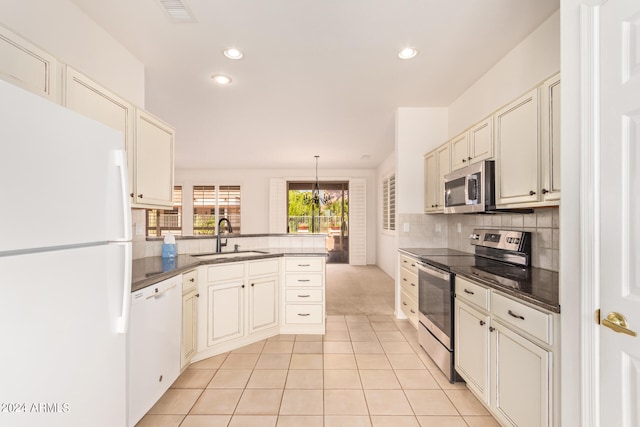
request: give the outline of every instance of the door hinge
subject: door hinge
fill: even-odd
[[[596,309],[594,313],[594,319],[596,323],[596,324],[600,325],[601,323],[600,313],[600,309]]]

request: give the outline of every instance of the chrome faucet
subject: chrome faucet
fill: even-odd
[[[225,239],[224,244],[221,240],[221,224],[225,221],[227,222],[228,234],[233,233],[232,225],[228,219],[228,218],[224,217],[218,221],[218,230],[216,246],[216,253],[220,253],[222,251],[222,247],[226,247],[227,245],[227,240],[229,239]]]

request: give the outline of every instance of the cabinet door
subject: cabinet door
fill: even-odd
[[[52,56],[4,28],[0,26],[0,78],[51,100],[57,103],[56,80],[56,59]]]
[[[264,278],[250,280],[249,293],[249,333],[251,333],[271,327],[277,326],[278,322],[278,310],[279,306],[278,299],[278,276],[272,276]]]
[[[467,132],[466,132],[450,140],[449,144],[451,151],[451,170],[455,170],[460,168],[469,164],[470,156],[468,142],[468,136]]]
[[[437,156],[437,163],[438,169],[437,180],[435,184],[436,192],[436,210],[440,212],[444,212],[444,176],[450,172],[450,153],[449,144],[445,144],[436,150]]]
[[[560,99],[560,78],[559,74],[544,82],[541,88],[541,133],[542,163],[542,197],[544,201],[560,200]]]
[[[489,351],[490,347],[489,324],[489,316],[478,311],[456,298],[455,305],[455,367],[457,371],[465,380],[467,384],[484,403],[489,404]]]
[[[199,295],[196,290],[193,290],[183,296],[182,307],[182,349],[181,368],[183,368],[190,363],[190,360],[197,350],[197,307]]]
[[[104,88],[70,67],[66,67],[66,87],[64,101],[66,107],[83,115],[121,132],[123,136],[127,153],[130,193],[133,193],[133,176],[134,176],[132,143],[133,139],[133,125],[134,109],[133,105]]]
[[[245,284],[241,281],[222,284],[208,285],[208,329],[207,333],[208,345],[210,346],[233,339],[244,336],[244,326],[243,322],[244,314],[244,296]]]
[[[149,114],[141,110],[136,110],[136,133],[135,156],[135,188],[134,207],[144,207],[157,208],[161,207],[172,208],[173,179],[174,169],[174,143],[175,133],[171,127]]]
[[[551,353],[519,335],[497,322],[493,322],[495,329],[493,336],[494,359],[492,364],[494,368],[492,398],[492,405],[496,411],[495,413],[504,424],[522,427],[538,427],[551,425],[550,416],[551,412],[549,387],[552,384],[550,366]]]
[[[538,100],[537,89],[534,89],[495,114],[496,158],[496,186],[497,198],[496,203],[500,205],[529,202],[536,202],[538,198],[539,157],[538,142]]]
[[[424,162],[424,194],[425,212],[432,212],[436,210],[437,199],[436,190],[436,181],[438,177],[437,172],[437,159],[436,152],[434,151],[425,155]]]
[[[469,161],[472,163],[482,160],[493,158],[493,119],[490,117],[472,127],[469,131]]]

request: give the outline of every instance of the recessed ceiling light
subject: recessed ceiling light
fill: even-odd
[[[224,75],[220,74],[216,74],[212,76],[212,79],[219,84],[224,85],[230,84],[232,81],[231,77]]]
[[[232,59],[240,59],[243,57],[243,53],[239,50],[235,48],[228,48],[223,51],[223,53],[227,58]]]
[[[406,47],[408,48],[403,48],[399,53],[398,55],[400,59],[410,59],[416,56],[418,52],[417,49],[410,47]]]

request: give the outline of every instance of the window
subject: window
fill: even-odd
[[[193,231],[194,235],[213,235],[217,233],[217,223],[220,218],[226,218],[230,221],[234,233],[240,233],[241,227],[241,209],[240,186],[193,186]]]
[[[211,235],[215,234],[216,221],[215,208],[216,210],[215,186],[193,186],[193,235]]]
[[[394,231],[395,229],[395,174],[392,174],[383,179],[383,210],[382,214],[383,222],[383,230]]]
[[[157,237],[166,235],[169,231],[176,235],[182,235],[182,186],[175,186],[173,192],[173,209],[169,210],[151,209],[146,210],[146,236],[155,236]]]

